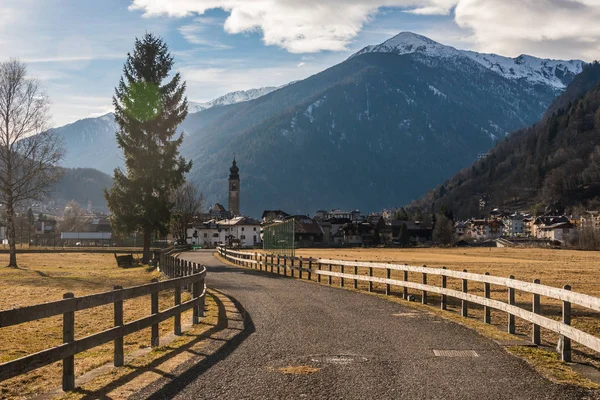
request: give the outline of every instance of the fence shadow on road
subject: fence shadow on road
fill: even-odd
[[[162,399],[171,397],[168,393],[175,393],[184,388],[195,378],[199,376],[218,362],[224,359],[230,354],[255,330],[254,325],[250,316],[238,301],[215,289],[210,290],[226,298],[234,304],[243,318],[244,329],[229,340],[215,352],[211,354],[203,354],[193,350],[194,346],[205,340],[226,340],[211,337],[231,328],[228,322],[240,320],[228,318],[225,304],[216,295],[208,293],[214,300],[218,310],[218,316],[217,323],[191,341],[179,347],[175,348],[143,367],[129,366],[133,371],[115,380],[98,390],[91,391],[79,388],[73,392],[83,395],[82,399],[112,399],[109,395],[112,391],[128,383],[147,372],[153,372],[162,376],[158,380],[138,391],[132,398],[139,398]],[[177,370],[167,373],[162,371],[157,367],[184,352],[188,352],[198,356],[206,357],[181,374]],[[161,387],[158,391],[153,392],[155,387]],[[180,367],[186,367],[185,363]]]
[[[227,296],[239,311],[243,318],[244,330],[231,339],[217,351],[209,355],[201,361],[177,376],[178,377],[165,385],[159,390],[146,397],[148,400],[161,400],[172,397],[183,390],[191,383],[214,365],[229,356],[248,337],[256,331],[251,316],[237,300],[229,296]],[[224,322],[227,323],[227,318]]]

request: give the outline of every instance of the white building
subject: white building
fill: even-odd
[[[238,245],[241,247],[251,247],[257,244],[261,243],[260,232],[260,223],[252,218],[246,217],[236,217],[234,218],[217,221],[213,220],[206,222],[199,226],[187,229],[187,243],[193,245],[201,245],[205,247],[214,247],[219,244]]]
[[[525,225],[524,220],[525,216],[521,215],[522,214],[515,213],[503,219],[504,227],[503,232],[505,236],[510,237],[519,237],[524,236],[525,232]]]

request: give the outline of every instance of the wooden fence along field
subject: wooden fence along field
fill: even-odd
[[[600,311],[600,299],[595,297],[571,291],[571,286],[565,285],[562,289],[543,285],[536,279],[533,283],[516,280],[513,276],[507,278],[450,270],[443,268],[428,268],[424,266],[414,266],[379,263],[291,257],[234,250],[218,247],[219,254],[235,264],[292,277],[297,273],[297,278],[312,280],[314,275],[319,283],[325,278],[330,286],[334,277],[338,279],[340,287],[344,287],[346,280],[351,282],[353,288],[357,290],[359,281],[367,282],[367,291],[372,292],[374,283],[384,284],[386,296],[391,293],[391,286],[401,287],[404,300],[409,298],[408,289],[420,290],[422,303],[427,305],[428,293],[437,293],[440,297],[440,309],[447,310],[448,296],[460,300],[460,314],[466,318],[469,311],[469,302],[483,306],[483,319],[486,324],[491,324],[490,310],[495,309],[507,313],[507,332],[515,334],[515,316],[532,324],[531,341],[538,346],[541,342],[539,328],[544,328],[560,335],[559,346],[561,360],[571,362],[571,340],[576,342],[596,352],[600,352],[600,338],[575,328],[571,326],[571,305],[575,305],[598,312]],[[541,315],[541,296],[562,301],[562,319],[558,321]],[[517,306],[515,300],[515,290],[532,294],[531,311]],[[484,297],[469,293],[469,282],[484,283]],[[506,302],[491,298],[491,285],[505,289]],[[447,278],[459,279],[461,283],[461,290],[448,289]],[[441,286],[428,285],[427,278],[431,275],[441,277]],[[402,271],[403,280],[391,279],[391,271]],[[421,275],[420,282],[409,281],[409,273]],[[383,270],[385,277],[374,276],[374,270]],[[333,267],[338,271],[334,272]]]
[[[206,291],[205,282],[206,268],[174,257],[173,253],[178,249],[170,249],[160,254],[160,268],[169,279],[164,281],[154,279],[152,283],[128,288],[115,286],[113,291],[80,297],[76,297],[71,293],[65,293],[62,300],[8,310],[0,311],[0,328],[11,326],[59,315],[63,315],[63,344],[17,359],[0,364],[0,382],[58,361],[63,360],[62,389],[66,391],[75,389],[74,355],[111,341],[114,341],[114,363],[115,367],[124,365],[123,337],[134,332],[151,327],[151,346],[156,347],[159,343],[159,323],[174,317],[174,334],[181,335],[181,313],[193,308],[193,324],[198,324],[203,314]],[[114,304],[114,327],[110,329],[79,339],[75,339],[75,312],[105,305]],[[151,295],[151,315],[125,324],[123,316],[123,300]],[[159,291],[174,289],[174,306],[159,312]],[[192,296],[191,300],[181,303],[181,288],[191,288]]]

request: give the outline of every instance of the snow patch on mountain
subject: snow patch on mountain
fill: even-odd
[[[435,95],[443,98],[445,99],[448,97],[445,94],[433,86],[432,85],[428,85],[429,88]]]
[[[367,53],[393,53],[399,55],[412,54],[416,53],[427,57],[446,58],[467,58],[508,79],[524,79],[533,84],[544,84],[559,89],[564,89],[567,84],[566,78],[571,77],[581,72],[585,62],[578,60],[559,60],[543,59],[527,55],[522,55],[515,58],[506,57],[494,54],[486,54],[463,50],[441,44],[421,35],[410,32],[403,32],[381,44],[368,46],[356,53],[351,58]]]
[[[253,89],[242,91],[234,91],[207,102],[202,103],[190,101],[188,103],[190,112],[192,113],[201,111],[212,107],[229,105],[247,101],[253,100],[268,94],[282,87],[264,87],[262,88]]]
[[[324,96],[324,97],[316,101],[308,106],[304,114],[307,117],[312,124],[314,121],[313,111],[321,106],[324,102],[326,98],[326,96]]]

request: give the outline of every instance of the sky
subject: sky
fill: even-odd
[[[112,95],[122,73],[122,68],[128,52],[132,50],[135,37],[151,32],[159,35],[166,41],[175,60],[175,67],[187,82],[187,96],[190,101],[205,102],[232,91],[269,86],[277,86],[308,77],[340,62],[367,45],[380,43],[403,31],[419,33],[439,42],[459,48],[514,57],[524,53],[545,58],[593,60],[600,58],[600,0],[0,0],[0,61],[17,58],[27,64],[30,75],[40,80],[51,100],[52,126],[61,126],[82,118],[99,116],[112,111]]]

